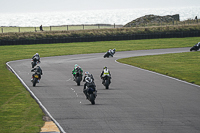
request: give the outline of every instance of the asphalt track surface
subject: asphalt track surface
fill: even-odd
[[[194,85],[172,78],[159,74],[116,62],[116,59],[134,56],[150,55],[172,53],[189,52],[189,48],[174,48],[172,49],[144,50],[121,52],[117,52],[113,58],[103,58],[104,53],[73,55],[50,57],[41,58],[41,63],[40,65],[43,71],[43,75],[40,83],[33,87],[31,81],[31,59],[12,61],[8,63],[18,75],[44,106],[61,130],[61,132],[74,133],[156,133],[200,133],[200,90],[199,86]],[[85,97],[82,91],[83,89],[83,81],[79,87],[72,79],[72,75],[71,73],[75,63],[81,66],[84,72],[88,71],[93,74],[97,88],[98,94],[95,105],[92,105]],[[112,82],[108,91],[101,83],[100,74],[104,66],[107,66],[111,72],[112,76]]]

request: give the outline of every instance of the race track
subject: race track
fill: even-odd
[[[140,50],[136,51],[116,52],[113,58],[103,58],[104,53],[73,55],[50,57],[41,58],[41,63],[40,65],[43,71],[43,75],[40,83],[33,87],[31,81],[31,59],[27,59],[9,62],[9,64],[45,107],[61,128],[61,131],[69,133],[190,133],[200,133],[200,90],[199,86],[192,85],[169,77],[127,65],[122,64],[115,61],[120,58],[135,56],[152,55],[159,54],[172,53],[189,52],[189,48],[174,48],[172,49]],[[72,79],[72,75],[71,73],[75,63],[81,66],[84,72],[88,71],[93,74],[97,86],[98,94],[95,105],[92,105],[85,97],[82,91],[83,89],[83,82],[81,82],[81,86],[77,86],[75,82]],[[112,82],[109,89],[107,91],[101,83],[100,74],[104,66],[107,66],[111,72],[112,76]]]

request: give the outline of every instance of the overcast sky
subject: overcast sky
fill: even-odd
[[[93,10],[112,9],[125,9],[146,8],[162,8],[179,7],[196,6],[200,6],[200,0],[164,0],[166,1],[160,0],[0,0],[0,13],[14,12],[18,13],[19,12],[41,12],[46,11],[44,12],[55,11],[72,11],[89,10]]]

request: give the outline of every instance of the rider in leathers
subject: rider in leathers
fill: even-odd
[[[42,70],[39,65],[38,67],[37,65],[37,67],[31,70],[31,72],[34,72],[38,74],[39,75],[38,84],[41,78],[42,73],[43,75]],[[33,77],[34,73],[32,76],[31,82],[33,79]]]
[[[108,51],[112,57],[113,57],[113,56],[115,53],[115,49],[109,49]]]
[[[108,75],[106,76],[110,77],[109,80],[110,84],[111,82],[110,78],[111,80],[111,74],[107,67],[106,66],[102,69],[104,70],[102,71],[100,76],[102,80],[102,84],[104,84],[105,81],[104,76]]]
[[[84,80],[88,77],[90,77],[94,83],[94,80],[93,75],[88,72],[85,72],[85,75],[83,79],[83,82],[87,82]]]
[[[38,53],[37,53],[31,58],[34,60],[37,62],[37,61],[40,62],[40,57]]]
[[[73,80],[75,80],[75,76],[77,72],[78,68],[79,69],[81,70],[81,74],[83,77],[82,71],[83,73],[83,71],[79,65],[75,64],[74,68],[72,72],[73,76]]]
[[[96,85],[95,84],[91,78],[92,77],[86,77],[86,80],[85,78],[86,83],[84,85],[83,92],[85,95],[87,100],[88,98],[88,97],[87,93],[89,88],[93,88],[96,92],[97,90],[96,89]]]

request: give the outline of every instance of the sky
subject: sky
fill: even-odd
[[[164,8],[177,7],[198,6],[200,5],[200,0],[164,0],[166,1],[160,0],[0,0],[0,13],[16,13],[21,12],[19,13],[34,12],[45,12],[66,11],[70,11],[91,10],[103,10],[108,9],[106,10],[119,9],[125,9],[146,8]]]

